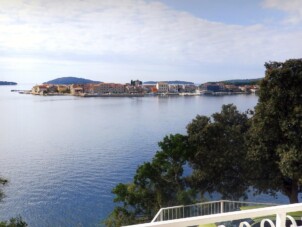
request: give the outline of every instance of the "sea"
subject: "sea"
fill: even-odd
[[[254,108],[258,100],[257,95],[197,96],[187,97],[183,96],[141,97],[105,97],[86,98],[70,96],[39,96],[20,94],[11,90],[19,90],[30,89],[32,85],[20,85],[16,86],[0,86],[0,176],[7,178],[10,182],[3,189],[6,197],[0,202],[0,220],[5,220],[20,215],[32,227],[42,227],[103,226],[102,222],[113,209],[115,205],[113,201],[114,196],[111,192],[116,184],[130,182],[138,166],[143,163],[150,161],[158,149],[158,142],[162,140],[165,135],[180,133],[185,134],[187,125],[198,115],[204,115],[209,116],[216,112],[220,111],[223,104],[235,104],[240,111],[245,111]],[[276,199],[269,196],[262,196],[254,197],[250,195],[250,201],[287,203],[287,198],[280,196]]]

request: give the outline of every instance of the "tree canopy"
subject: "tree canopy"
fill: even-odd
[[[166,136],[159,144],[160,150],[156,153],[151,162],[147,162],[138,167],[132,182],[127,184],[118,184],[113,190],[115,197],[114,202],[120,203],[114,210],[104,223],[108,226],[117,226],[149,221],[153,218],[160,208],[170,206],[189,204],[195,201],[202,199],[205,192],[211,193],[219,191],[225,199],[237,199],[244,196],[248,186],[244,178],[245,171],[243,165],[246,150],[244,140],[244,134],[248,128],[248,119],[246,113],[240,113],[234,105],[224,105],[220,113],[216,113],[212,115],[212,119],[204,116],[197,116],[188,126],[188,135],[184,135],[178,134]]]
[[[0,227],[24,227],[28,226],[26,222],[24,221],[23,220],[21,216],[16,216],[18,217],[12,218],[8,221],[0,221]],[[4,177],[0,177],[0,203],[4,196],[3,190],[2,192],[2,187],[8,183],[8,180],[3,178]]]
[[[234,105],[230,104],[231,105],[223,105],[220,113],[213,114],[211,118],[204,116],[198,116],[187,126],[188,134],[188,138],[191,148],[189,156],[189,162],[193,169],[191,180],[192,186],[202,193],[209,192],[207,193],[219,192],[223,198],[230,199],[238,199],[241,197],[246,197],[246,193],[248,186],[245,176],[245,158],[246,150],[244,136],[248,129],[248,118],[246,113],[240,113]]]
[[[202,199],[204,194],[218,192],[224,199],[246,199],[250,188],[256,189],[256,193],[269,193],[274,195],[279,191],[289,198],[290,203],[298,203],[298,195],[301,190],[302,180],[302,59],[297,59],[284,62],[270,62],[265,64],[266,70],[265,77],[260,83],[259,101],[254,111],[240,113],[233,104],[223,105],[220,112],[214,113],[211,117],[198,115],[187,127],[187,135],[178,134],[166,136],[159,144],[160,149],[155,155],[151,162],[147,162],[138,167],[132,182],[127,184],[119,184],[113,190],[115,201],[122,205],[117,206],[105,222],[107,226],[117,226],[150,221],[157,211],[162,207],[191,203],[196,200]]]
[[[106,226],[116,226],[151,221],[160,208],[170,206],[181,204],[187,204],[192,203],[195,196],[194,192],[187,187],[184,174],[184,168],[186,164],[186,152],[188,148],[187,137],[179,134],[166,136],[159,144],[160,150],[157,152],[151,162],[147,162],[138,167],[132,182],[127,184],[118,184],[112,191],[115,195],[114,202],[120,203],[119,204],[105,221]]]
[[[5,179],[0,177],[0,201],[1,201],[4,195],[2,188],[3,186],[7,184],[8,181]]]
[[[21,216],[17,216],[16,218],[12,218],[8,221],[0,222],[0,227],[26,227],[28,226],[26,222],[23,220]]]
[[[260,84],[259,100],[255,109],[255,113],[251,120],[251,127],[249,133],[249,160],[253,167],[252,184],[261,192],[270,192],[272,193],[280,191],[288,197],[291,203],[298,202],[299,185],[301,185],[302,175],[302,59],[290,60],[283,63],[279,62],[265,63],[266,71],[265,77]]]

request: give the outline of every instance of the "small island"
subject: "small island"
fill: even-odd
[[[15,82],[1,81],[0,80],[0,85],[17,85],[17,83]]]

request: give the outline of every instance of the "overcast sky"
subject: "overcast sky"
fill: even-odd
[[[258,78],[264,75],[264,63],[268,61],[283,61],[290,58],[301,58],[302,48],[302,0],[50,0],[0,0],[0,80],[15,81],[21,83],[41,83],[58,77],[73,76],[108,82],[127,82],[132,79],[149,80],[184,80],[198,83],[228,79],[249,78]]]

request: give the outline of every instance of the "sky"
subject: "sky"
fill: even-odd
[[[51,0],[0,0],[0,81],[14,81],[20,83],[40,83],[60,77],[72,76],[107,82],[125,83],[133,79],[148,81],[182,80],[200,83],[230,79],[238,79],[259,78],[264,76],[264,63],[270,61],[283,61],[294,58],[301,58],[302,48],[302,0]]]

